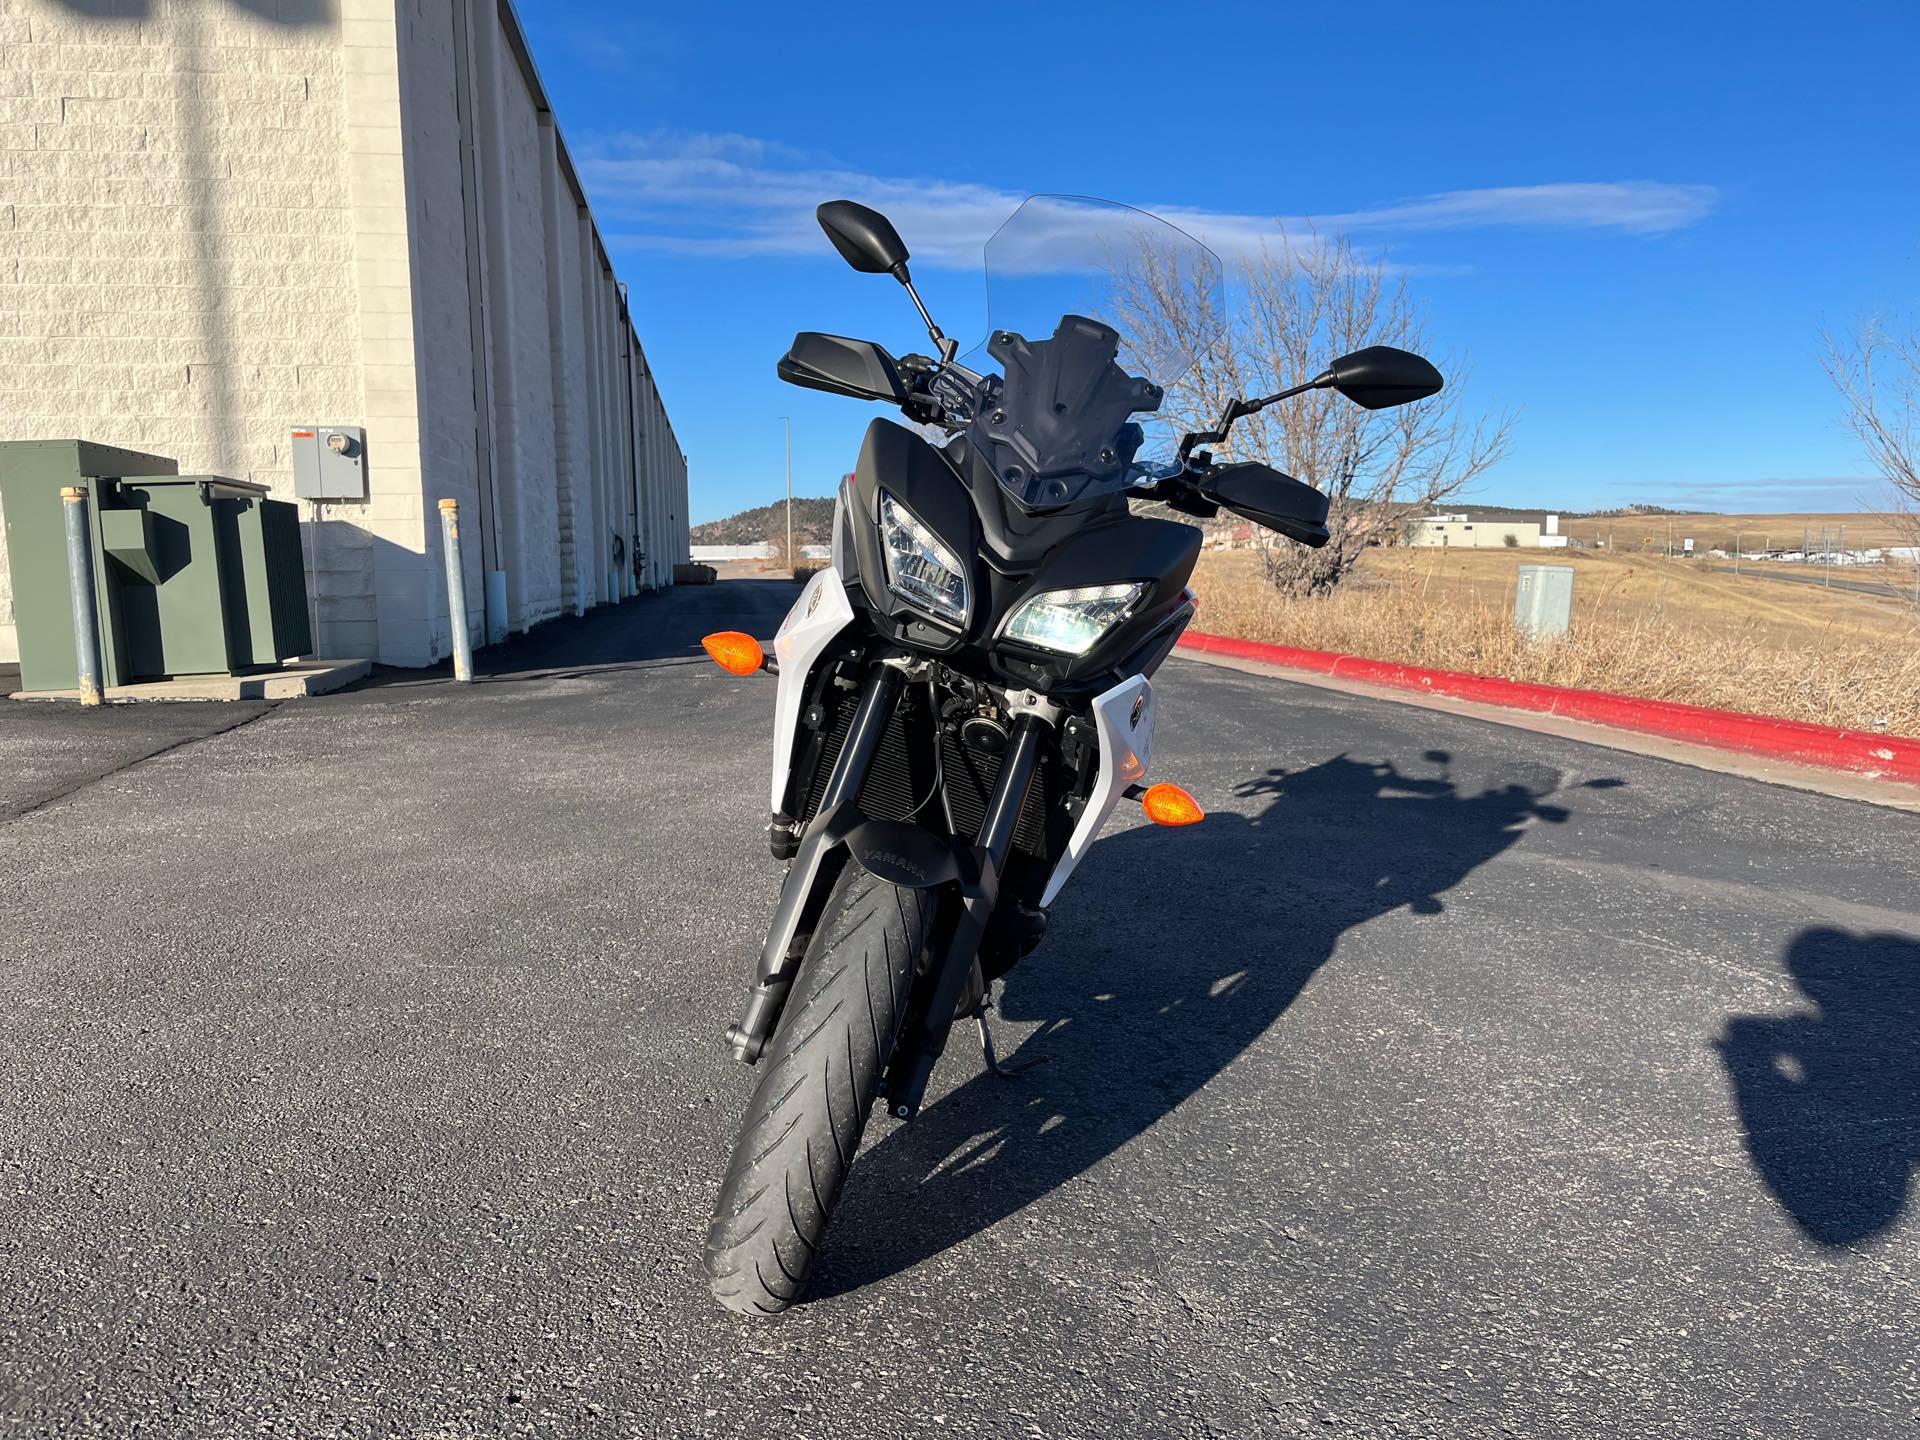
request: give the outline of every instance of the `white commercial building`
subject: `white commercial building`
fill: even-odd
[[[704,563],[771,559],[776,553],[776,546],[769,541],[756,543],[726,544],[693,544],[690,548],[692,561]]]
[[[510,3],[463,0],[0,0],[0,439],[81,438],[177,458],[181,470],[265,482],[279,498],[295,498],[294,431],[329,426],[364,428],[364,493],[301,505],[318,651],[419,666],[451,651],[437,501],[459,501],[475,642],[671,582],[672,564],[687,558],[687,466]],[[6,558],[0,553],[0,660],[16,655]]]
[[[1559,533],[1559,515],[1552,514],[1539,521],[1475,518],[1467,513],[1421,517],[1411,522],[1406,543],[1415,547],[1516,548],[1565,548],[1568,538]]]

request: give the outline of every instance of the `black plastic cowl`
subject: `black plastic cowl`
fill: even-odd
[[[966,436],[1009,492],[1030,509],[1048,509],[1070,504],[1091,488],[1119,479],[1142,442],[1143,432],[1128,417],[1157,410],[1163,398],[1160,388],[1143,378],[1128,375],[1116,362],[1120,335],[1111,327],[1083,316],[1065,315],[1049,340],[1034,341],[1010,331],[995,331],[986,347],[1004,370],[1004,378],[990,377]]]

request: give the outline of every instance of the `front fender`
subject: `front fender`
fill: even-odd
[[[845,844],[855,860],[869,873],[901,887],[925,889],[965,880],[971,869],[961,848],[962,842],[946,839],[908,822],[861,818],[845,835]]]

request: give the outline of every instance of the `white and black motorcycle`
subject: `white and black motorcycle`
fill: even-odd
[[[787,877],[742,1015],[726,1036],[735,1056],[761,1071],[718,1197],[705,1254],[712,1291],[723,1306],[746,1313],[779,1313],[801,1296],[877,1097],[902,1121],[914,1118],[955,1020],[976,1019],[988,1065],[998,1070],[986,1017],[991,985],[1040,942],[1054,901],[1121,799],[1137,799],[1163,825],[1200,820],[1200,807],[1174,785],[1142,786],[1153,748],[1153,677],[1195,612],[1188,583],[1201,543],[1198,527],[1132,514],[1129,501],[1149,498],[1204,518],[1225,507],[1308,546],[1327,542],[1325,494],[1259,463],[1219,463],[1197,446],[1222,442],[1235,419],[1310,388],[1331,388],[1372,409],[1435,394],[1443,380],[1425,359],[1383,346],[1356,352],[1293,390],[1231,403],[1214,430],[1183,436],[1166,464],[1145,463],[1142,424],[1196,357],[1130,341],[1115,324],[1130,275],[1172,274],[1217,317],[1225,306],[1218,258],[1174,226],[1130,207],[1071,197],[1033,197],[988,242],[989,339],[963,363],[913,290],[905,245],[883,215],[846,200],[821,205],[817,217],[831,242],[856,270],[892,274],[908,291],[939,355],[894,357],[873,342],[802,332],[777,370],[792,384],[896,405],[919,429],[875,419],[836,504],[831,565],[807,583],[766,654],[755,638],[733,632],[707,637],[708,653],[734,673],[777,672],[769,838]]]

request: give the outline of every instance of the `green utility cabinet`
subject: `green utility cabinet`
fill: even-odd
[[[66,485],[87,489],[104,684],[111,686],[184,675],[241,673],[312,652],[297,514],[294,505],[267,499],[267,487],[213,476],[180,476],[172,459],[73,440],[0,442],[0,492],[13,585],[23,690],[62,690],[77,686],[61,491]]]

